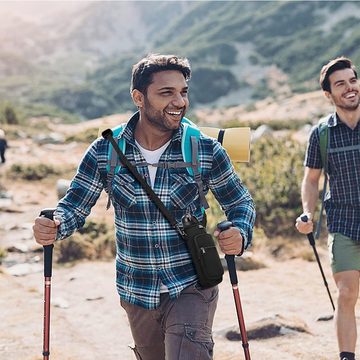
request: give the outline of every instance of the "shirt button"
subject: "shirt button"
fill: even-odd
[[[155,244],[155,248],[159,248],[161,246],[159,244]]]

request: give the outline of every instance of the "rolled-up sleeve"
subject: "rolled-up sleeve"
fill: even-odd
[[[255,219],[255,208],[253,200],[249,192],[242,182],[240,178],[235,171],[230,159],[223,147],[217,142],[215,142],[213,151],[213,164],[209,181],[209,187],[225,213],[228,220],[238,227],[243,237],[246,249],[250,245],[252,238],[253,230]]]

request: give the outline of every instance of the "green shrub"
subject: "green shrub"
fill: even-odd
[[[0,247],[0,265],[2,264],[2,260],[7,256],[7,252],[4,248]]]
[[[86,129],[76,134],[68,136],[65,141],[68,142],[73,142],[73,141],[77,142],[81,142],[90,144],[91,143],[96,139],[97,139],[99,130],[98,128],[88,128],[90,129]]]
[[[66,262],[84,259],[92,260],[99,259],[110,259],[114,258],[116,251],[114,229],[113,227],[102,221],[98,222],[92,220],[88,220],[82,228],[71,236],[70,237],[59,242],[59,246],[55,248],[57,260],[60,263],[66,263]]]
[[[249,127],[253,130],[256,130],[260,126],[265,124],[275,131],[278,130],[298,130],[304,126],[311,123],[309,119],[295,119],[287,120],[289,119],[283,120],[282,119],[267,121],[269,120],[253,120],[255,121],[232,119],[234,120],[229,120],[225,121],[220,125],[224,128],[241,127]],[[253,105],[249,105],[249,111],[253,111],[254,109]]]
[[[291,235],[296,233],[294,226],[295,219],[302,210],[300,189],[303,172],[304,146],[288,138],[282,139],[262,138],[252,146],[250,163],[246,165],[242,164],[235,166],[243,181],[248,188],[255,202],[257,213],[256,222],[256,226],[261,227],[267,236],[282,235]]]
[[[14,179],[20,179],[32,181],[35,180],[41,180],[49,176],[54,175],[59,175],[60,171],[56,169],[52,166],[47,164],[40,163],[38,164],[33,164],[29,165],[25,164],[12,164],[8,172],[9,176]]]
[[[17,111],[13,105],[7,102],[0,104],[0,123],[5,124],[14,125],[19,124],[19,119],[17,113]]]

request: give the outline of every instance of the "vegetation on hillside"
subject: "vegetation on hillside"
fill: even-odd
[[[78,44],[76,52],[71,50],[71,56],[60,57],[37,63],[36,58],[22,59],[18,53],[14,67],[23,62],[30,65],[20,67],[28,71],[11,71],[11,62],[6,63],[7,72],[0,87],[1,98],[19,102],[27,115],[54,115],[64,117],[68,121],[74,120],[74,116],[83,119],[95,118],[103,115],[134,109],[129,94],[130,77],[132,64],[148,52],[176,53],[190,58],[193,70],[193,77],[191,85],[191,100],[193,105],[211,105],[217,100],[244,89],[255,99],[276,95],[276,90],[270,86],[266,69],[273,64],[286,75],[293,92],[303,92],[318,88],[317,80],[320,66],[335,56],[346,55],[353,59],[355,64],[360,64],[360,53],[359,2],[299,1],[240,1],[212,2],[178,2],[171,4],[161,2],[149,4],[137,3],[138,13],[147,35],[143,37],[144,43],[136,42],[125,51],[105,49],[101,57],[93,50],[93,45],[85,32],[86,24],[94,24],[93,17],[99,21],[98,14],[104,5],[108,14],[113,5],[118,12],[122,4],[94,4],[83,15],[84,27],[78,27],[66,41]],[[99,64],[86,71],[84,64],[92,61]],[[157,20],[159,12],[166,15],[160,26]],[[64,54],[72,48],[63,45]]]

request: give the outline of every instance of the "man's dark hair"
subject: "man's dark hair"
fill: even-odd
[[[330,81],[329,80],[330,75],[336,71],[346,69],[352,69],[356,78],[358,78],[355,66],[352,64],[351,60],[343,56],[337,58],[330,61],[325,65],[322,68],[320,72],[320,85],[323,90],[331,93]]]
[[[190,65],[188,59],[178,57],[174,55],[149,54],[144,58],[134,65],[132,69],[132,77],[130,90],[131,92],[136,89],[145,94],[149,85],[152,83],[152,78],[154,73],[169,70],[173,70],[180,71],[183,75],[186,81],[190,79],[191,75],[191,70]]]

